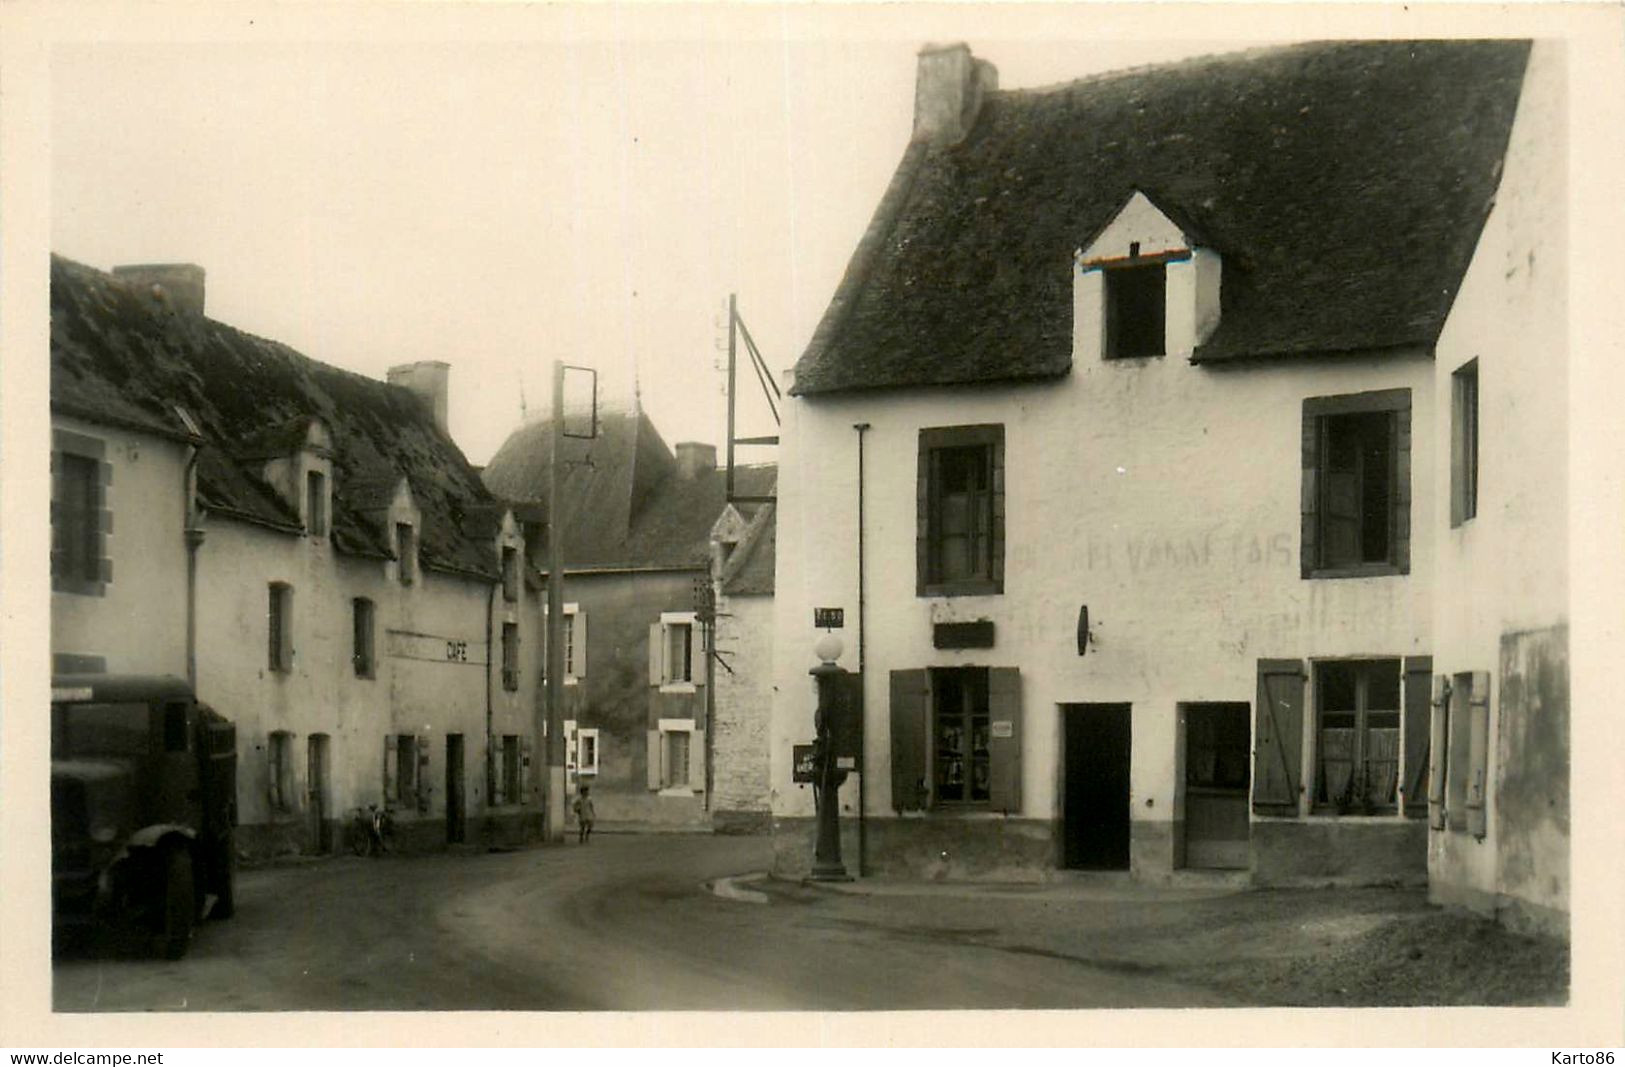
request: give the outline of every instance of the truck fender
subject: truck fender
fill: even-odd
[[[125,852],[138,848],[155,846],[164,838],[172,834],[178,834],[190,841],[195,840],[196,832],[195,828],[179,824],[155,824],[143,828],[133,833],[126,844]]]

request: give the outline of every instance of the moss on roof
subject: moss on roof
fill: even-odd
[[[455,444],[437,428],[419,399],[404,389],[315,361],[280,343],[259,338],[198,314],[178,310],[104,272],[53,255],[51,263],[52,408],[174,431],[178,404],[196,420],[205,442],[199,463],[199,495],[205,507],[275,528],[298,529],[296,514],[260,477],[267,447],[298,443],[295,428],[317,415],[332,429],[334,441],[333,541],[342,550],[363,555],[388,555],[380,525],[348,492],[407,477],[423,517],[418,550],[425,567],[495,577],[495,522],[486,506],[495,502]]]
[[[1384,41],[1312,44],[1214,57],[1096,77],[1046,90],[991,92],[968,138],[947,148],[912,143],[795,373],[794,393],[1055,377],[1071,370],[1073,256],[1139,189],[1176,214],[1222,255],[1221,323],[1194,358],[1207,362],[1433,344],[1437,340],[1495,194],[1529,47],[1525,41]]]

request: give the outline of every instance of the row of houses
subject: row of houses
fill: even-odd
[[[544,825],[545,575],[537,569],[547,535],[545,458],[532,454],[548,425],[521,426],[482,480],[446,432],[449,365],[427,361],[393,368],[385,382],[346,372],[205,316],[203,270],[185,265],[132,266],[105,273],[56,256],[51,260],[53,673],[173,673],[237,722],[239,743],[238,847],[247,855],[332,852],[357,807],[389,806],[403,847],[500,846],[538,839]],[[726,552],[771,578],[771,507],[745,517],[726,506],[712,447],[679,444],[676,457],[641,412],[610,416],[567,466],[588,476],[570,484],[568,595],[564,625],[568,784],[600,783],[599,813],[610,823],[690,827],[765,825],[765,716],[742,726],[738,684],[712,677],[710,650],[734,639],[713,633],[711,605],[740,569],[721,566]],[[748,472],[752,482],[771,487],[770,468]],[[734,748],[720,752],[707,740],[722,732]]]
[[[809,869],[812,798],[792,782],[793,747],[813,739],[815,608],[845,609],[843,666],[862,675],[863,757],[842,790],[848,867],[884,876],[1036,879],[1077,868],[1123,869],[1159,881],[1188,868],[1241,869],[1256,884],[1428,881],[1433,895],[1539,929],[1566,930],[1568,902],[1568,745],[1565,379],[1564,69],[1559,47],[1517,41],[1330,43],[1261,50],[1111,74],[1045,90],[1000,91],[995,68],[960,45],[919,53],[914,134],[812,341],[788,378],[779,482],[772,770],[776,863],[783,873]]]
[[[52,261],[56,669],[182,671],[240,723],[243,835],[259,849],[325,849],[343,809],[384,796],[424,842],[532,839],[539,831],[544,600],[537,568],[551,471],[562,471],[568,784],[591,780],[606,825],[771,833],[779,873],[806,873],[813,839],[811,789],[795,780],[795,751],[813,739],[815,609],[844,609],[844,667],[860,675],[863,753],[839,796],[848,863],[859,874],[1043,880],[1080,867],[1169,880],[1185,869],[1231,871],[1256,884],[1428,881],[1433,895],[1542,930],[1566,930],[1568,903],[1568,649],[1564,405],[1567,379],[1563,64],[1560,50],[1519,41],[1322,43],[1212,57],[1029,91],[1000,91],[995,68],[960,44],[920,52],[914,137],[787,389],[778,466],[737,470],[736,504],[710,445],[666,445],[642,411],[605,414],[592,440],[567,438],[556,464],[547,421],[521,425],[480,472],[445,434],[446,365],[417,363],[370,382],[205,318],[196,269],[95,270]]]

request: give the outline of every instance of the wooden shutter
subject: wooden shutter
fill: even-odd
[[[994,593],[1003,594],[1005,543],[1005,445],[1002,425],[997,426],[989,450],[991,454],[991,550],[989,579],[994,583]],[[1019,810],[1019,795],[1018,807],[1010,810]]]
[[[527,735],[520,735],[520,790],[520,805],[527,805],[531,803],[531,797],[535,786],[536,776],[534,764],[532,738]]]
[[[1404,814],[1411,817],[1422,817],[1428,812],[1428,765],[1430,757],[1431,703],[1431,657],[1407,657],[1404,662],[1404,694],[1403,752],[1404,774],[1402,804]]]
[[[706,735],[705,731],[697,729],[689,733],[689,751],[688,786],[697,792],[703,791],[705,787],[705,745]]]
[[[1427,802],[1430,828],[1442,831],[1446,824],[1446,784],[1448,769],[1449,690],[1447,677],[1440,675],[1433,677],[1429,741]]]
[[[1304,666],[1301,660],[1280,660],[1260,659],[1258,666],[1258,687],[1254,746],[1253,808],[1258,814],[1295,815],[1298,810],[1302,749]]]
[[[1401,573],[1408,574],[1410,569],[1411,487],[1411,409],[1407,390],[1405,404],[1393,411],[1395,450],[1393,491],[1391,496],[1393,512],[1392,528],[1394,542],[1392,549],[1394,563]]]
[[[573,676],[580,680],[584,680],[587,672],[587,614],[583,611],[578,611],[574,617],[573,650]]]
[[[708,672],[709,640],[709,627],[696,620],[690,627],[690,673],[692,682],[697,686],[705,685]]]
[[[649,685],[657,687],[664,682],[664,628],[659,622],[649,625]]]
[[[921,810],[929,794],[926,778],[927,724],[930,698],[929,677],[925,670],[898,670],[890,672],[890,709],[893,807],[899,812]]]
[[[923,432],[918,447],[917,472],[917,486],[916,585],[917,595],[924,596],[933,579],[931,572],[931,548],[930,544],[931,528],[931,486],[934,452],[927,444]]]
[[[1306,403],[1306,409],[1302,419],[1301,444],[1301,526],[1300,571],[1302,577],[1309,578],[1318,566],[1320,553],[1318,516],[1319,508],[1320,418],[1308,412]]]
[[[1468,787],[1466,807],[1466,828],[1471,835],[1482,841],[1487,832],[1486,802],[1488,761],[1490,680],[1487,672],[1473,672],[1469,711],[1469,730]]]
[[[990,739],[989,744],[990,778],[989,797],[991,809],[1008,813],[1020,813],[1022,797],[1021,768],[1022,733],[1022,710],[1019,669],[1014,668],[989,668]],[[1008,723],[1008,736],[1001,736],[1005,730]]]
[[[283,809],[283,799],[281,795],[281,779],[279,763],[279,754],[280,748],[278,734],[273,732],[267,736],[267,802],[269,811],[274,813]]]
[[[507,798],[501,796],[499,777],[498,744],[500,740],[497,736],[488,734],[485,767],[485,785],[486,807],[493,807]]]
[[[417,793],[416,800],[418,812],[426,814],[430,809],[430,795],[431,791],[429,769],[431,740],[428,736],[418,735],[415,742],[415,750],[417,766],[416,785]]]
[[[657,729],[647,731],[647,786],[652,792],[661,789],[663,782],[662,770],[663,754],[663,734]]]
[[[384,803],[386,807],[392,805],[396,799],[396,760],[397,756],[396,739],[394,735],[385,735],[384,742],[383,777]]]

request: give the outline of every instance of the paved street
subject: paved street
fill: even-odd
[[[1427,910],[1416,891],[1384,890],[1269,894],[1220,889],[1148,889],[1111,876],[1054,887],[1014,887],[966,893],[951,887],[872,886],[863,896],[777,883],[745,883],[746,896],[766,888],[766,904],[720,898],[705,888],[708,880],[766,868],[770,849],[763,838],[606,835],[586,847],[569,845],[509,853],[362,860],[350,857],[243,872],[236,919],[203,925],[186,960],[166,963],[108,935],[68,943],[54,968],[56,1011],[183,1010],[806,1010],[1240,1005],[1281,1000],[1256,983],[1263,976],[1349,946],[1396,914],[1418,916]]]

